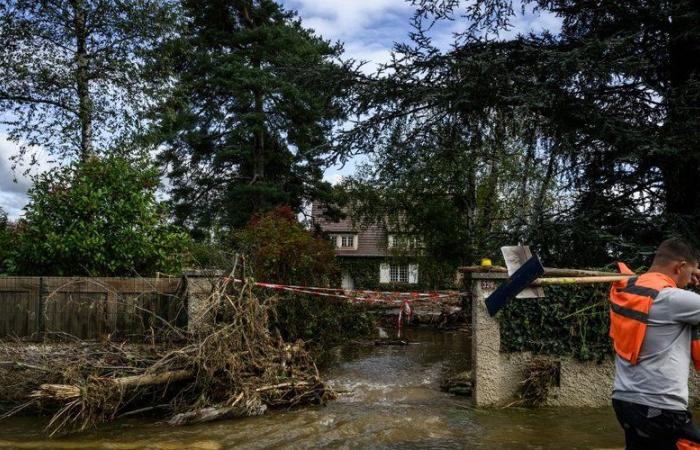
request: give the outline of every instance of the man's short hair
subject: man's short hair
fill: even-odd
[[[653,263],[655,265],[665,265],[677,261],[685,261],[691,264],[694,264],[698,262],[698,253],[694,246],[685,240],[680,238],[671,238],[662,242],[657,249],[655,255]]]

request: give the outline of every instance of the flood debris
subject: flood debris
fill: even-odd
[[[444,391],[454,395],[465,396],[472,396],[472,374],[470,369],[442,379],[440,387]]]
[[[143,344],[82,342],[78,341],[35,344],[0,342],[0,406],[7,417],[23,412],[47,412],[52,415],[46,430],[51,434],[85,429],[116,418],[144,413],[167,414],[171,425],[199,423],[218,419],[262,414],[269,408],[324,403],[334,397],[334,393],[322,382],[315,364],[301,342],[289,343],[269,331],[268,320],[272,306],[259,300],[254,294],[252,280],[239,284],[232,283],[230,277],[213,281],[211,291],[197,299],[200,309],[205,311],[207,320],[188,332],[186,341]]]
[[[546,403],[549,393],[550,387],[558,385],[560,373],[560,365],[558,362],[542,358],[535,358],[528,363],[524,370],[524,379],[521,384],[518,396],[519,398],[509,406],[539,407]]]

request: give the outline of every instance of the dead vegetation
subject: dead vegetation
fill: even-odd
[[[536,358],[529,362],[524,371],[525,377],[521,384],[518,400],[509,406],[539,407],[546,403],[549,393],[550,387],[557,385],[561,368],[557,362],[545,359]]]
[[[321,403],[333,398],[334,394],[321,380],[315,364],[301,343],[287,343],[270,332],[268,326],[269,305],[259,301],[254,294],[252,280],[239,284],[231,283],[231,277],[213,281],[213,288],[206,298],[199,298],[200,316],[206,318],[195,331],[188,332],[185,342],[144,345],[106,343],[62,342],[35,344],[8,342],[0,343],[0,406],[7,417],[23,412],[47,412],[53,415],[46,430],[52,434],[73,430],[81,430],[121,417],[147,413],[170,416],[169,422],[174,425],[202,422],[222,418],[262,414],[269,407],[289,407],[302,404]]]

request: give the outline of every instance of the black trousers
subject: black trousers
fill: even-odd
[[[613,399],[613,405],[617,418],[624,430],[627,450],[676,450],[676,440],[683,439],[700,443],[700,430],[692,421],[692,417],[690,411],[683,411],[665,410],[647,406]]]

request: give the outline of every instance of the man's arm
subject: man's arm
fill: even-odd
[[[682,289],[674,289],[674,291],[670,298],[672,305],[673,317],[675,321],[696,325],[700,323],[700,295],[690,291]]]

